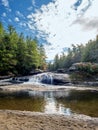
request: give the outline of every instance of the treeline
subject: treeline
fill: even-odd
[[[44,68],[46,64],[45,60],[46,56],[45,55],[45,51],[43,47],[43,45],[38,45],[38,44],[37,40],[33,39],[32,41],[32,38],[28,36],[25,38],[23,34],[18,34],[13,26],[9,25],[6,31],[4,28],[4,27],[0,21],[0,75],[6,75],[10,74],[21,75],[25,75],[29,73],[32,69],[41,68],[39,69],[44,69]]]
[[[80,44],[75,45],[73,44],[71,48],[68,49],[68,54],[64,54],[64,53],[60,56],[56,55],[54,59],[54,63],[49,63],[48,67],[49,69],[50,70],[55,71],[59,69],[63,69],[62,68],[65,70],[69,70],[67,69],[73,65],[71,64],[82,62],[98,63],[98,37],[97,35],[95,40],[90,40],[87,44],[83,45],[84,44],[78,45]]]

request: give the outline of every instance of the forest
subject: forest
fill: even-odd
[[[17,33],[15,28],[11,25],[8,25],[8,29],[7,27],[6,31],[2,23],[0,21],[0,75],[13,75],[11,74],[18,75],[26,75],[30,73],[30,71],[37,69],[39,69],[43,70],[47,68],[46,58],[45,51],[43,45],[38,43],[37,39],[32,39],[32,38],[28,36],[24,37],[23,33],[19,34]],[[81,63],[82,64],[78,64],[78,69],[81,70],[89,72],[93,74],[97,72],[98,74],[98,36],[96,36],[96,39],[88,41],[88,43],[84,44],[78,44],[76,45],[72,44],[71,48],[68,48],[68,50],[67,54],[63,52],[60,56],[57,54],[54,59],[53,61],[55,62],[51,63],[48,63],[48,70],[51,71],[58,71],[56,70],[61,69],[68,70],[73,64],[77,63]]]
[[[44,69],[44,68],[46,64],[45,58],[46,60],[45,51],[43,45],[39,45],[37,40],[30,37],[29,36],[25,37],[24,37],[23,33],[19,34],[17,33],[15,28],[11,25],[8,25],[8,29],[7,27],[6,31],[2,23],[0,21],[0,75],[26,75],[31,71],[35,69]]]
[[[83,71],[87,72],[86,71],[93,74],[98,73],[98,36],[96,36],[96,39],[88,41],[88,43],[84,44],[79,44],[75,45],[73,44],[71,48],[68,49],[68,53],[67,54],[63,53],[60,56],[58,55],[55,56],[54,61],[53,63],[50,62],[48,66],[49,68],[49,70],[54,71],[59,70],[57,69],[61,69],[63,68],[64,70],[68,70],[68,68],[70,68],[73,64],[77,63],[81,63],[79,64],[77,64],[78,71],[79,70]]]

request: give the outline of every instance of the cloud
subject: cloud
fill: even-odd
[[[33,20],[33,13],[29,14],[27,17],[29,20],[30,18],[32,22]]]
[[[1,15],[4,17],[6,17],[6,13],[5,12]]]
[[[31,6],[26,9],[29,11],[30,11],[34,8]]]
[[[28,7],[27,9],[28,11],[32,11],[33,8],[37,7],[36,4],[35,0],[30,1],[32,2],[32,6]]]
[[[78,0],[73,4],[72,8],[76,10],[78,9],[78,8],[81,4],[83,0]]]
[[[19,12],[21,11],[16,11],[16,15],[21,18],[25,18],[23,14],[21,13]]]
[[[36,0],[32,0],[32,5],[35,6],[36,6],[35,1]]]
[[[4,6],[9,8],[9,4],[8,0],[2,0],[2,5],[4,5]]]
[[[74,9],[76,11],[77,15],[77,16],[81,16],[84,15],[87,10],[91,7],[93,0],[78,0],[72,5],[72,9]]]
[[[12,22],[12,20],[10,19],[7,20],[10,22]]]
[[[33,7],[37,8],[39,6],[37,6],[35,1],[37,0],[32,0],[32,3]]]
[[[27,24],[30,30],[34,30],[35,28],[33,25],[33,23],[29,22]]]
[[[10,12],[12,11],[9,6],[9,1],[7,0],[0,0],[2,1],[2,5],[5,6],[5,7],[9,13]]]
[[[17,22],[19,22],[20,21],[18,17],[15,17],[14,21]]]
[[[19,25],[23,27],[26,27],[28,25],[24,22],[20,22]]]
[[[94,30],[98,31],[98,17],[88,18],[86,18],[82,17],[78,19],[73,22],[73,24],[77,24],[81,25],[83,30],[87,31]]]
[[[53,0],[53,2],[51,2],[46,5],[42,5],[40,9],[36,9],[35,13],[32,13],[27,16],[29,23],[29,25],[28,25],[31,30],[33,30],[34,26],[37,29],[38,33],[37,37],[39,38],[44,37],[49,45],[45,44],[46,54],[47,54],[49,59],[53,58],[53,54],[54,55],[58,53],[60,54],[64,49],[66,47],[70,47],[73,43],[75,44],[87,41],[91,38],[92,34],[94,35],[94,33],[93,32],[89,34],[89,35],[82,31],[79,23],[73,24],[73,22],[84,15],[86,15],[87,11],[91,8],[89,8],[92,4],[92,0],[66,0],[66,3],[65,0]],[[75,7],[76,8],[78,9],[76,11]],[[71,8],[74,6],[75,8]],[[90,16],[90,12],[88,15]],[[88,24],[91,26],[89,22]],[[69,26],[72,25],[74,26]]]

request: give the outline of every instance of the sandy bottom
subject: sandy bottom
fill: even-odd
[[[38,113],[28,112],[15,111],[1,110],[0,113],[0,130],[98,130],[98,119],[82,119],[82,116],[81,118],[77,118],[73,116],[56,115],[51,115]]]

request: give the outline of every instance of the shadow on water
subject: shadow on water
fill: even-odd
[[[74,113],[83,114],[88,115],[94,117],[98,117],[98,93],[97,91],[93,91],[89,90],[90,91],[84,90],[86,91],[72,90],[68,90],[66,91],[43,91],[45,92],[32,91],[26,92],[22,97],[22,93],[19,93],[15,95],[15,93],[14,92],[14,96],[10,94],[5,96],[4,98],[4,96],[0,98],[0,109],[20,110],[32,111],[37,112],[49,113],[51,114],[56,113],[61,114],[70,115]]]

